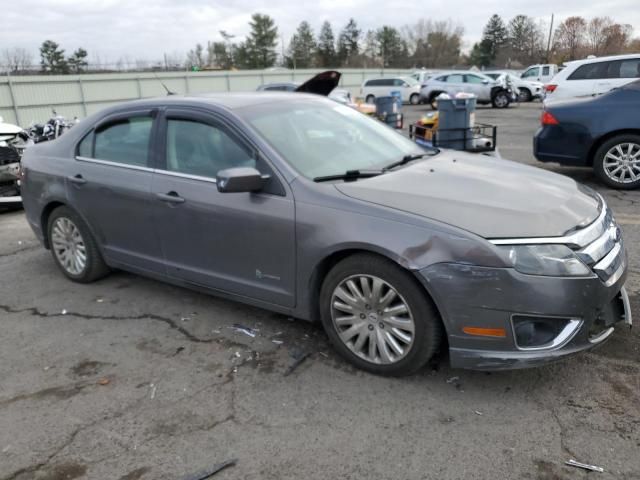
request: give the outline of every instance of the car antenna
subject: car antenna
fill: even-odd
[[[171,91],[160,78],[161,77],[158,77],[157,73],[153,72],[155,77],[160,83],[166,91],[168,96],[175,95],[176,95],[176,93]]]

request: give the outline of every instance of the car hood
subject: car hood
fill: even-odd
[[[561,236],[578,227],[583,227],[594,221],[599,214],[600,202],[596,194],[567,177],[536,168],[500,159],[454,151],[443,151],[436,157],[414,163],[399,170],[364,180],[336,184],[336,188],[347,196],[414,214],[458,227],[486,238],[505,238]]]
[[[327,96],[338,86],[341,76],[340,72],[328,70],[328,71],[322,72],[311,78],[295,89],[295,92],[310,93]]]

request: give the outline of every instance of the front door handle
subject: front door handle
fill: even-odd
[[[184,198],[179,196],[177,192],[173,191],[172,191],[165,194],[161,193],[156,194],[156,197],[160,200],[165,202],[177,204],[186,202]]]
[[[82,185],[87,183],[87,180],[80,174],[76,174],[78,175],[66,177],[72,183],[78,185]]]

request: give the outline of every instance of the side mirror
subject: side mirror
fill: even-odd
[[[485,79],[481,82],[486,85],[489,84],[489,81]]]
[[[225,193],[254,192],[262,189],[269,175],[262,176],[257,169],[248,167],[236,167],[222,170],[218,172],[216,178],[218,192]]]

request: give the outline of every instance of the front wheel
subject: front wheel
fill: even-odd
[[[419,94],[415,93],[411,95],[409,100],[411,105],[418,105],[420,102],[420,98]]]
[[[519,94],[518,98],[520,102],[524,103],[529,102],[532,100],[532,95],[530,91],[528,89],[524,88],[520,88],[519,90]]]
[[[375,96],[373,95],[368,95],[366,98],[366,103],[369,104],[374,104],[375,102]]]
[[[369,254],[359,254],[347,258],[335,266],[324,281],[320,295],[320,312],[323,325],[333,345],[343,357],[358,367],[376,374],[395,376],[408,375],[420,369],[432,356],[439,346],[442,335],[442,325],[439,316],[425,291],[409,273],[387,259]]]
[[[65,275],[72,280],[81,283],[90,283],[106,275],[109,270],[88,227],[77,213],[64,205],[55,209],[51,214],[48,220],[48,238],[54,260]]]
[[[509,106],[510,100],[508,92],[504,91],[499,91],[501,92],[496,93],[492,100],[492,106],[495,108],[506,108]]]
[[[640,135],[630,134],[615,136],[602,144],[595,153],[594,160],[594,168],[595,172],[604,183],[613,188],[622,189],[634,189],[640,187]]]

